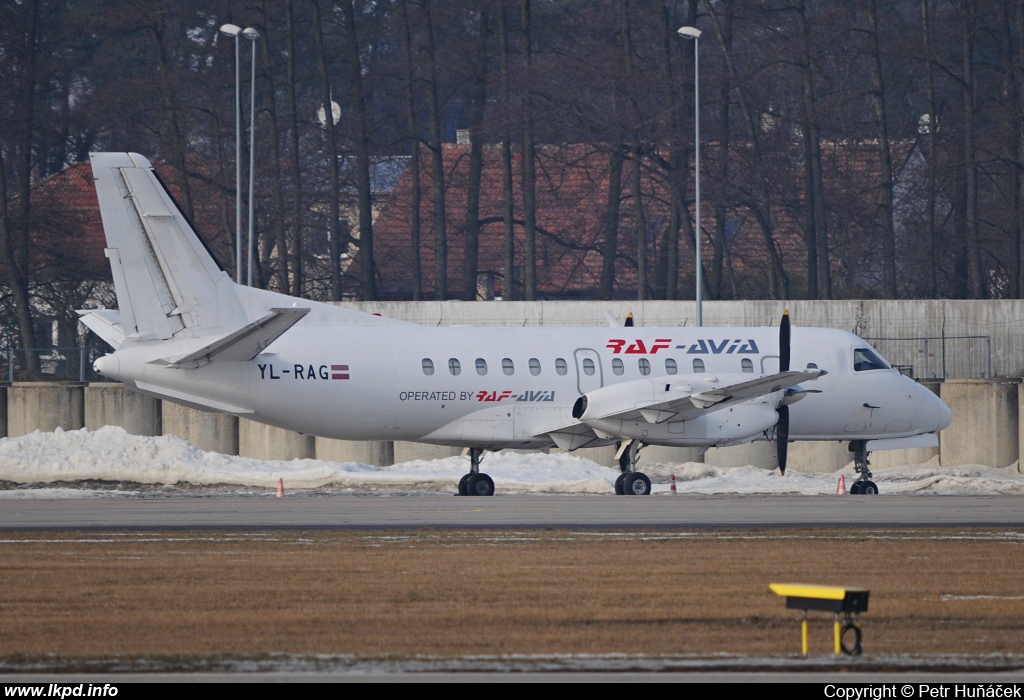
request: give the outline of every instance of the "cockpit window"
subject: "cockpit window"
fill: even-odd
[[[865,348],[856,348],[854,351],[854,367],[855,371],[863,371],[883,369],[887,369],[890,367],[874,353],[871,349]]]

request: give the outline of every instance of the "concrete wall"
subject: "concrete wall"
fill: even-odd
[[[7,392],[8,390],[6,386],[0,386],[0,438],[8,436],[8,405]]]
[[[1024,326],[1024,300],[932,300],[768,301],[746,300],[705,302],[702,307],[705,326],[776,326],[784,309],[788,309],[796,326],[839,328],[872,338],[903,338],[974,335],[991,337],[991,375],[988,368],[987,343],[978,341],[968,348],[961,343],[951,343],[948,351],[966,361],[962,367],[948,366],[951,376],[1024,376]],[[606,326],[605,311],[621,322],[632,311],[637,326],[694,326],[696,321],[696,304],[692,301],[622,301],[592,302],[552,301],[522,302],[364,302],[343,304],[361,311],[427,325]],[[879,349],[895,364],[913,364],[916,378],[943,377],[938,355],[940,343],[932,343],[929,353],[934,356],[925,375],[925,357],[913,343],[879,343]],[[969,369],[970,374],[955,374]]]
[[[45,432],[53,432],[57,427],[67,430],[77,430],[84,427],[84,385],[42,382],[12,383],[7,391],[8,437],[16,437],[38,430]]]
[[[1019,420],[1018,401],[1021,379],[987,380],[956,379],[944,381],[939,394],[953,412],[954,419],[950,427],[940,433],[940,458],[942,466],[955,466],[965,464],[978,464],[995,467],[1007,467],[1019,460]]]
[[[240,456],[264,460],[312,459],[316,457],[315,440],[314,436],[301,434],[245,419],[238,419],[238,452]]]
[[[338,461],[356,461],[380,465],[460,455],[462,449],[405,442],[354,442],[315,438],[221,414],[197,411],[168,402],[160,402],[123,390],[119,384],[80,385],[53,383],[18,383],[0,390],[0,398],[6,393],[6,432],[11,438],[36,430],[97,428],[104,424],[121,425],[134,434],[176,434],[202,449],[263,459],[317,458]],[[940,448],[932,449],[876,452],[871,457],[873,467],[924,462],[940,454],[942,465],[979,464],[1004,468],[1019,461],[1024,443],[1024,413],[1018,409],[1024,400],[1024,386],[1019,379],[953,379],[929,385],[949,404],[954,416],[952,425],[940,434]],[[789,467],[801,471],[834,471],[853,461],[845,443],[796,442],[790,445]],[[773,448],[769,443],[760,442],[733,447],[707,450],[706,463],[727,466],[752,464],[770,469],[776,464]],[[694,448],[670,448],[651,446],[642,451],[639,464],[700,462],[700,451]],[[613,447],[580,450],[577,454],[608,466],[616,466]],[[0,431],[4,426],[0,409]]]
[[[84,397],[85,405],[85,427],[90,430],[95,430],[108,425],[122,426],[128,433],[136,435],[155,436],[163,434],[161,404],[161,400],[132,391],[125,391],[121,383],[93,383],[85,387]]]
[[[239,421],[237,417],[226,414],[200,411],[164,400],[162,404],[162,434],[175,435],[187,440],[199,449],[233,455],[239,454]]]

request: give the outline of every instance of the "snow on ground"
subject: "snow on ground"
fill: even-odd
[[[203,451],[174,436],[147,437],[130,435],[121,428],[109,426],[96,431],[58,431],[0,439],[0,498],[34,498],[127,497],[155,491],[180,495],[202,495],[214,492],[261,493],[275,489],[282,478],[288,491],[382,493],[453,493],[460,477],[468,471],[468,459],[457,457],[433,460],[416,460],[388,467],[307,459],[287,461],[260,460]],[[669,492],[671,475],[675,475],[679,493],[720,494],[834,494],[840,472],[848,485],[856,478],[851,465],[838,472],[820,474],[789,471],[785,477],[757,467],[720,467],[696,463],[644,465],[643,469],[654,481],[654,494]],[[498,493],[609,494],[619,470],[601,466],[585,458],[567,454],[511,453],[486,455],[482,469],[493,477]],[[874,469],[875,480],[883,485],[882,494],[1024,494],[1024,477],[1015,467],[995,468],[976,465],[943,468],[934,461],[922,464]]]

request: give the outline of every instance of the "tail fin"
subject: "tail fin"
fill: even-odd
[[[169,339],[175,337],[195,337],[237,328],[249,321],[231,280],[217,265],[156,175],[148,159],[136,153],[92,153],[91,161],[107,245],[106,254],[111,264],[117,299],[121,331],[128,340]]]

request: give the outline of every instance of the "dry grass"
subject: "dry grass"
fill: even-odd
[[[676,533],[461,532],[87,533],[25,533],[4,536],[0,548],[0,659],[54,654],[73,657],[293,653],[454,656],[484,654],[613,653],[730,653],[760,655],[796,652],[799,644],[798,615],[767,589],[775,581],[864,586],[872,590],[871,609],[865,619],[866,653],[1017,653],[1024,647],[1024,592],[1021,572],[1024,532],[903,530],[786,532],[773,530]],[[811,650],[826,654],[831,648],[830,616],[813,613]]]

